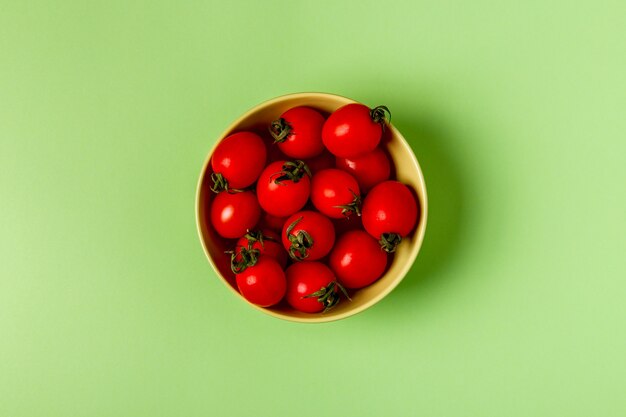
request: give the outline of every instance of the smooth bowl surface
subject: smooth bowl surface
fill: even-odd
[[[422,172],[414,153],[402,135],[393,125],[389,125],[381,142],[390,156],[395,167],[395,179],[408,185],[414,192],[419,202],[420,212],[416,230],[409,236],[405,237],[396,251],[384,276],[371,285],[355,292],[351,301],[343,300],[334,308],[327,313],[309,314],[296,311],[283,304],[270,308],[264,308],[251,304],[240,295],[236,286],[234,276],[230,269],[230,257],[223,252],[232,248],[230,243],[219,237],[211,227],[208,214],[213,196],[210,186],[211,167],[210,162],[214,149],[222,139],[237,131],[252,130],[261,134],[267,131],[267,126],[285,111],[295,106],[308,106],[316,109],[327,115],[343,105],[356,101],[340,96],[324,93],[299,93],[278,97],[260,104],[248,111],[230,125],[217,140],[208,155],[202,168],[196,191],[196,220],[200,240],[209,261],[219,276],[230,290],[251,306],[275,317],[298,322],[326,322],[345,318],[360,312],[376,303],[393,290],[405,276],[415,260],[422,244],[426,227],[428,210],[426,188]]]

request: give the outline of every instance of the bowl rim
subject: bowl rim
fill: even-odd
[[[261,307],[247,301],[236,289],[232,287],[222,275],[212,258],[205,241],[201,227],[200,196],[204,177],[215,149],[222,139],[238,125],[253,113],[282,101],[301,98],[334,99],[340,99],[347,104],[360,102],[338,94],[319,92],[301,92],[282,95],[262,102],[250,108],[235,120],[219,135],[207,154],[199,174],[194,202],[195,206],[196,227],[199,239],[206,257],[213,269],[224,285],[232,291],[239,298],[249,305],[269,315],[286,321],[304,323],[322,323],[340,320],[357,314],[376,304],[394,290],[405,277],[414,263],[420,251],[424,238],[427,226],[428,212],[428,200],[425,180],[421,167],[413,150],[402,134],[390,122],[388,125],[403,146],[409,150],[410,158],[417,169],[418,175],[417,181],[424,193],[420,202],[420,214],[419,221],[421,225],[415,237],[415,242],[409,255],[408,261],[403,265],[396,278],[392,281],[382,291],[360,306],[356,308],[348,310],[341,314],[330,316],[320,314],[309,317],[294,317],[266,308]]]

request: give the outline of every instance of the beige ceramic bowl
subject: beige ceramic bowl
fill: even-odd
[[[354,293],[351,301],[343,300],[334,308],[327,313],[309,314],[296,311],[285,305],[271,308],[262,308],[249,303],[239,294],[229,264],[229,258],[224,252],[229,244],[217,235],[210,225],[208,214],[213,195],[209,187],[211,171],[210,160],[217,143],[235,131],[252,130],[262,134],[267,131],[267,126],[285,111],[296,106],[309,106],[327,114],[344,105],[356,101],[340,96],[322,93],[298,93],[279,97],[265,102],[251,109],[231,124],[216,141],[204,163],[197,186],[196,203],[196,218],[199,237],[209,262],[226,285],[234,294],[253,307],[278,318],[299,322],[325,322],[346,318],[362,311],[378,302],[395,288],[407,273],[417,256],[424,237],[427,217],[427,199],[425,183],[419,164],[409,145],[399,131],[393,126],[386,130],[383,143],[392,159],[395,166],[397,180],[411,186],[419,201],[420,213],[417,227],[413,234],[403,239],[389,265],[385,275],[373,284]]]

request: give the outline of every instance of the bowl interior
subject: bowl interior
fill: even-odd
[[[397,180],[406,184],[413,190],[420,206],[420,213],[416,230],[400,244],[394,256],[390,258],[387,271],[383,277],[371,285],[355,292],[351,301],[342,300],[335,308],[324,314],[308,314],[295,311],[285,304],[270,308],[261,308],[249,303],[252,306],[274,316],[288,320],[306,322],[320,322],[336,320],[355,314],[376,303],[392,290],[404,277],[415,260],[424,236],[427,214],[427,204],[425,184],[420,167],[409,145],[399,132],[391,125],[385,132],[382,142],[393,162]],[[218,274],[235,294],[245,301],[236,288],[234,276],[230,269],[230,257],[223,252],[234,247],[234,241],[229,241],[219,237],[209,224],[209,210],[213,195],[210,189],[210,158],[218,142],[230,134],[238,131],[251,130],[259,134],[269,141],[272,140],[267,133],[267,126],[285,111],[296,106],[308,106],[328,114],[346,104],[354,102],[350,99],[336,95],[320,93],[303,93],[279,97],[261,104],[250,110],[233,123],[219,138],[205,161],[199,180],[196,199],[196,216],[199,235],[208,258]]]

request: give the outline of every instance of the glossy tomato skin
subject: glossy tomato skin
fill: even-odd
[[[248,229],[253,229],[259,220],[261,212],[256,196],[250,191],[232,193],[228,192],[221,192],[215,195],[211,205],[210,213],[211,223],[219,235],[225,238],[235,239],[244,235]]]
[[[310,107],[300,106],[289,109],[280,116],[288,126],[289,132],[285,139],[281,142],[277,143],[278,148],[286,155],[293,158],[302,159],[311,158],[320,154],[324,149],[321,136],[322,128],[325,121],[324,117],[318,112]]]
[[[405,185],[396,181],[385,181],[375,186],[367,195],[364,200],[362,210],[362,219],[365,230],[371,235],[379,240],[383,233],[392,233],[397,234],[403,237],[411,233],[415,226],[417,221],[419,210],[417,203],[410,189]]]
[[[321,312],[326,307],[315,297],[304,298],[318,291],[335,281],[335,276],[329,267],[320,262],[299,262],[291,265],[286,271],[287,287],[286,296],[286,300],[290,306],[299,311],[307,313],[314,313]]]
[[[306,174],[296,182],[288,179],[277,183],[276,181],[286,161],[277,161],[268,165],[261,174],[257,183],[257,195],[259,203],[265,212],[277,217],[286,217],[302,209],[308,200],[310,193],[310,178]]]
[[[311,200],[316,209],[328,217],[336,219],[357,215],[360,208],[360,191],[359,186],[355,178],[346,172],[338,169],[333,168],[320,171],[315,174],[312,179],[311,190]],[[343,208],[338,206],[348,206],[354,203],[357,206],[351,211],[347,208]]]
[[[345,233],[338,238],[329,258],[329,265],[335,274],[338,280],[344,287],[355,289],[364,287],[371,284],[380,278],[385,271],[388,254],[382,250],[377,240],[364,231],[360,230],[354,230]]]
[[[336,167],[351,174],[357,181],[362,192],[366,193],[375,185],[389,179],[391,172],[391,165],[389,159],[381,148],[377,148],[372,151],[357,156],[345,158],[336,157]]]
[[[333,154],[338,157],[351,157],[368,152],[372,151],[376,148],[380,141],[382,136],[382,127],[381,123],[375,122],[370,114],[370,110],[367,106],[357,103],[352,103],[341,107],[331,114],[324,124],[322,131],[322,140],[327,149]]]
[[[278,261],[282,268],[286,266],[288,259],[288,254],[285,250],[278,234],[270,230],[263,230],[261,233],[263,237],[262,241],[248,238],[249,234],[241,237],[237,242],[235,248],[236,261],[240,261],[242,248],[256,250],[258,251],[260,256],[265,255],[271,256]]]
[[[279,263],[273,258],[269,256],[261,256],[255,265],[247,268],[241,273],[236,275],[236,280],[237,286],[240,292],[245,299],[254,304],[264,307],[268,307],[277,304],[285,295],[287,286],[285,274]]]
[[[221,174],[227,181],[230,188],[241,189],[245,188],[253,184],[259,176],[265,165],[267,156],[267,151],[264,143],[261,137],[254,133],[244,131],[230,135],[221,141],[216,148],[211,158],[211,164],[213,172]]]
[[[290,254],[295,260],[312,261],[319,260],[328,254],[333,246],[335,239],[335,233],[333,224],[326,216],[314,211],[301,211],[290,216],[285,223],[281,237],[284,248],[289,252],[293,244],[290,240],[290,236],[297,237],[299,233],[304,232],[310,236],[312,241],[309,247],[302,251],[297,251],[295,259],[293,255],[293,250]],[[289,227],[295,223],[295,226],[288,231]]]

